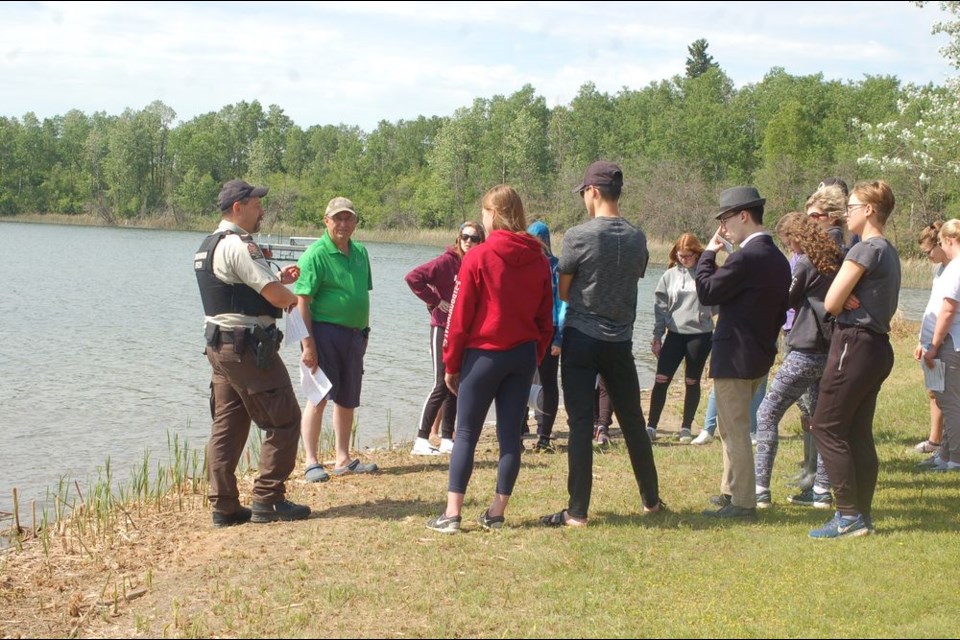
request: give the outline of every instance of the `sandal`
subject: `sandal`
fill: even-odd
[[[541,525],[549,527],[575,526],[585,526],[587,523],[579,523],[571,521],[568,511],[565,509],[562,511],[544,516],[540,518]]]

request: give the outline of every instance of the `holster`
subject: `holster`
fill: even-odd
[[[252,336],[256,344],[255,353],[256,357],[255,362],[258,369],[265,369],[269,368],[271,359],[279,350],[280,344],[282,340],[282,333],[274,324],[267,328],[257,327],[253,330]]]

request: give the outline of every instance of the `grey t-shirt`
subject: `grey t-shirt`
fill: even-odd
[[[611,342],[631,341],[636,312],[638,279],[644,276],[649,257],[644,233],[620,217],[596,217],[565,232],[558,270],[561,275],[573,275],[564,326],[574,328],[595,339]]]
[[[889,333],[891,320],[897,309],[901,279],[900,263],[897,250],[886,238],[873,237],[861,241],[850,248],[844,260],[855,262],[864,268],[865,272],[853,290],[853,294],[859,299],[860,307],[854,310],[841,312],[837,318],[838,323],[863,327],[878,333]]]

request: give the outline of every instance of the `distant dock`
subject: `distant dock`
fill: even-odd
[[[296,262],[304,250],[320,238],[314,237],[258,235],[257,240],[257,244],[263,249],[268,260],[283,262]]]

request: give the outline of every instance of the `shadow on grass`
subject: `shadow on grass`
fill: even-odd
[[[402,465],[392,465],[380,468],[374,475],[402,475],[406,474],[439,471],[447,471],[449,467],[449,456],[425,456],[423,463],[413,463]],[[526,451],[521,458],[521,464],[523,468],[540,468],[549,466],[536,460],[537,453]],[[496,469],[498,465],[497,460],[481,459],[474,462],[474,469]]]

